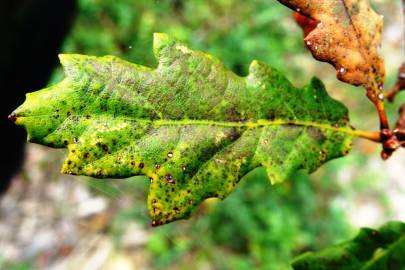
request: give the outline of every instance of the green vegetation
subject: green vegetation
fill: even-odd
[[[244,175],[259,167],[263,167],[273,185],[282,182],[296,171],[302,169],[310,174],[326,161],[348,154],[351,148],[351,140],[355,132],[349,124],[347,108],[329,97],[321,81],[315,78],[302,89],[297,89],[281,74],[269,66],[254,60],[250,66],[248,77],[240,77],[227,70],[220,61],[211,56],[191,49],[164,34],[155,34],[154,51],[160,63],[156,70],[136,65],[111,56],[99,57],[79,55],[60,55],[67,79],[46,89],[28,94],[25,102],[14,112],[16,124],[25,126],[29,141],[57,148],[68,148],[69,154],[62,168],[63,173],[101,178],[124,178],[136,175],[146,175],[150,180],[150,192],[148,198],[148,206],[153,225],[159,225],[190,216],[203,200],[211,197],[226,198]]]
[[[354,161],[351,155],[347,160],[339,160],[324,168],[320,177],[310,177],[302,173],[297,174],[284,184],[271,187],[263,170],[255,171],[242,181],[230,197],[220,203],[208,202],[199,210],[200,214],[184,222],[178,222],[154,229],[148,247],[153,257],[153,266],[159,269],[170,267],[187,270],[191,259],[198,265],[208,264],[218,269],[252,269],[290,269],[289,261],[306,250],[315,250],[351,236],[351,230],[346,222],[342,209],[332,200],[337,194],[344,191],[332,180],[339,170]],[[249,64],[254,58],[269,64],[286,74],[296,83],[306,75],[297,66],[290,68],[294,58],[306,52],[302,42],[302,34],[290,17],[290,11],[276,2],[264,0],[242,1],[231,0],[211,1],[155,1],[143,0],[101,1],[81,0],[79,13],[76,24],[65,45],[64,53],[77,53],[93,55],[115,55],[128,61],[149,66],[156,66],[153,50],[153,32],[164,32],[186,43],[191,48],[207,52],[221,59],[228,68],[242,76],[247,74]],[[97,184],[96,193],[109,188],[116,191],[103,192],[113,198],[122,192],[132,193],[138,199],[132,209],[124,209],[116,216],[112,229],[119,247],[121,233],[129,221],[136,219],[150,227],[145,199],[149,185],[147,180],[131,179],[115,184],[107,181],[86,180],[91,186]],[[63,75],[59,71],[52,82],[59,81]]]
[[[359,270],[405,269],[405,259],[404,255],[405,241],[405,223],[397,222],[389,222],[377,230],[366,228],[362,228],[357,236],[351,240],[324,249],[315,253],[309,252],[302,255],[294,260],[293,264],[294,270]]]
[[[290,261],[303,252],[317,250],[352,237],[355,230],[349,226],[338,196],[351,197],[357,196],[356,191],[368,190],[375,193],[375,200],[385,204],[386,196],[378,192],[381,184],[385,180],[383,172],[370,169],[363,173],[354,173],[356,183],[344,185],[336,182],[336,175],[366,167],[369,161],[361,154],[355,152],[344,159],[339,159],[329,163],[312,176],[299,172],[289,177],[289,181],[271,187],[265,171],[261,169],[255,170],[242,180],[234,192],[224,202],[208,201],[201,206],[196,216],[187,221],[174,223],[150,230],[151,235],[146,246],[152,257],[152,266],[158,269],[189,269],[191,261],[196,268],[208,265],[215,269],[260,269],[279,270],[290,269]],[[300,85],[302,79],[310,76],[292,62],[302,58],[305,49],[302,43],[302,34],[290,18],[290,11],[275,1],[261,0],[244,1],[230,0],[171,0],[119,0],[79,0],[79,12],[75,26],[65,44],[63,53],[76,53],[101,56],[114,55],[131,62],[154,68],[157,64],[152,50],[153,32],[164,32],[187,44],[191,48],[200,50],[220,58],[227,68],[241,76],[246,76],[252,60],[256,59],[269,64],[287,75],[294,85]],[[108,232],[115,237],[117,250],[122,242],[122,233],[130,221],[135,220],[143,224],[146,228],[150,226],[150,220],[146,213],[147,206],[145,200],[150,182],[145,178],[136,177],[118,181],[84,179],[91,189],[114,200],[125,194],[135,197],[133,207],[124,209],[114,217]],[[359,106],[354,108],[356,123],[362,123],[372,110],[368,107]],[[57,70],[50,84],[60,81],[62,77],[62,70]],[[350,98],[364,96],[361,92],[349,88]]]

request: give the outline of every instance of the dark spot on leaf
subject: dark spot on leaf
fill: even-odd
[[[176,182],[174,181],[174,177],[170,174],[169,173],[165,175],[165,178],[167,182],[172,184],[172,183]]]
[[[109,150],[107,145],[106,144],[102,144],[101,146],[103,150],[103,151],[108,152],[108,150]]]
[[[152,220],[152,223],[151,224],[153,227],[161,225],[161,222],[160,222],[156,220]]]
[[[230,139],[233,140],[237,139],[240,135],[240,134],[236,128],[232,128],[229,136]]]

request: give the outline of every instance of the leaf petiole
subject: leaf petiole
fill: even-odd
[[[357,137],[369,140],[374,142],[379,143],[381,142],[381,136],[380,132],[375,132],[360,130],[353,130],[352,133],[352,135]]]

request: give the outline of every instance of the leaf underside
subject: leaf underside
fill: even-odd
[[[366,228],[362,228],[357,236],[353,239],[335,246],[330,247],[315,253],[308,252],[300,256],[292,262],[294,270],[385,270],[394,269],[401,270],[405,269],[405,223],[397,222],[389,222],[377,230]]]
[[[60,59],[65,71],[66,78],[59,83],[44,90],[28,94],[25,103],[15,111],[16,123],[26,128],[29,141],[57,148],[68,148],[68,156],[63,165],[62,172],[77,175],[84,175],[100,178],[124,178],[136,175],[147,175],[151,181],[148,199],[148,208],[153,220],[152,224],[157,225],[188,217],[203,200],[210,197],[225,198],[235,187],[242,177],[255,168],[264,166],[272,183],[281,182],[297,170],[302,169],[311,172],[328,160],[347,154],[351,147],[351,130],[346,107],[328,96],[322,83],[315,78],[301,89],[297,89],[277,71],[265,64],[253,60],[248,77],[240,77],[227,70],[221,62],[212,56],[190,49],[164,34],[154,34],[154,51],[159,63],[156,69],[132,64],[112,56],[98,57],[79,55],[61,55]]]

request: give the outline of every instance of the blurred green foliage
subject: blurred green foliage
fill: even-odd
[[[214,269],[290,269],[289,263],[292,258],[308,250],[315,250],[352,236],[353,232],[346,221],[337,194],[351,195],[353,187],[344,188],[334,181],[337,174],[351,166],[360,166],[367,161],[355,153],[347,158],[334,161],[328,164],[312,178],[300,172],[289,182],[272,187],[260,169],[253,172],[243,180],[235,192],[223,202],[210,201],[203,205],[196,217],[150,230],[151,234],[147,247],[152,256],[153,268],[181,269],[200,268],[207,265]],[[150,66],[156,65],[152,52],[152,32],[165,32],[187,43],[191,48],[201,50],[217,56],[231,69],[241,75],[246,74],[250,62],[256,58],[283,71],[296,84],[304,73],[290,65],[292,59],[305,51],[302,41],[302,34],[292,21],[290,11],[275,1],[261,0],[244,1],[230,0],[118,0],[80,0],[78,16],[74,27],[64,46],[63,52],[96,55],[115,55],[132,62]],[[115,236],[117,249],[120,247],[122,233],[129,222],[134,219],[149,227],[149,220],[146,210],[147,179],[132,179],[116,182],[84,180],[94,189],[114,199],[125,193],[134,197],[133,208],[124,209],[115,217],[110,232]],[[367,174],[360,175],[358,184],[360,188],[368,185]],[[52,81],[60,80],[61,75],[58,70]]]
[[[263,169],[258,169],[245,177],[234,192],[224,201],[210,200],[203,205],[196,217],[189,220],[177,222],[152,229],[150,238],[147,246],[153,257],[153,266],[157,269],[172,267],[176,269],[190,269],[190,262],[196,269],[207,263],[215,269],[289,269],[289,260],[307,250],[316,250],[331,243],[336,243],[351,235],[351,231],[344,218],[343,211],[332,199],[340,190],[336,184],[330,181],[330,177],[336,173],[343,164],[336,164],[325,172],[323,176],[318,179],[312,179],[304,173],[297,173],[290,182],[274,186],[270,186]],[[135,207],[128,209],[124,209],[115,217],[111,231],[116,238],[116,244],[119,249],[122,234],[128,223],[135,219],[142,223],[147,227],[150,221],[146,213],[146,203],[144,197],[137,199]],[[115,185],[118,194],[122,190],[133,193],[143,193],[145,197],[148,185],[146,179],[126,179],[119,185]],[[107,186],[111,184],[106,182],[97,182]],[[98,180],[89,180],[90,184]]]
[[[80,11],[76,23],[71,35],[65,45],[64,52],[93,54],[98,55],[112,54],[121,57],[129,61],[151,66],[156,63],[152,53],[152,32],[164,32],[178,39],[186,42],[190,48],[203,50],[220,58],[231,69],[240,74],[246,74],[250,62],[255,58],[283,70],[289,70],[288,63],[293,55],[304,50],[301,39],[301,33],[292,21],[284,18],[292,16],[288,10],[275,1],[259,0],[248,1],[226,0],[211,0],[207,1],[199,0],[186,1],[178,0],[122,0],[118,1],[108,0],[79,0]]]

